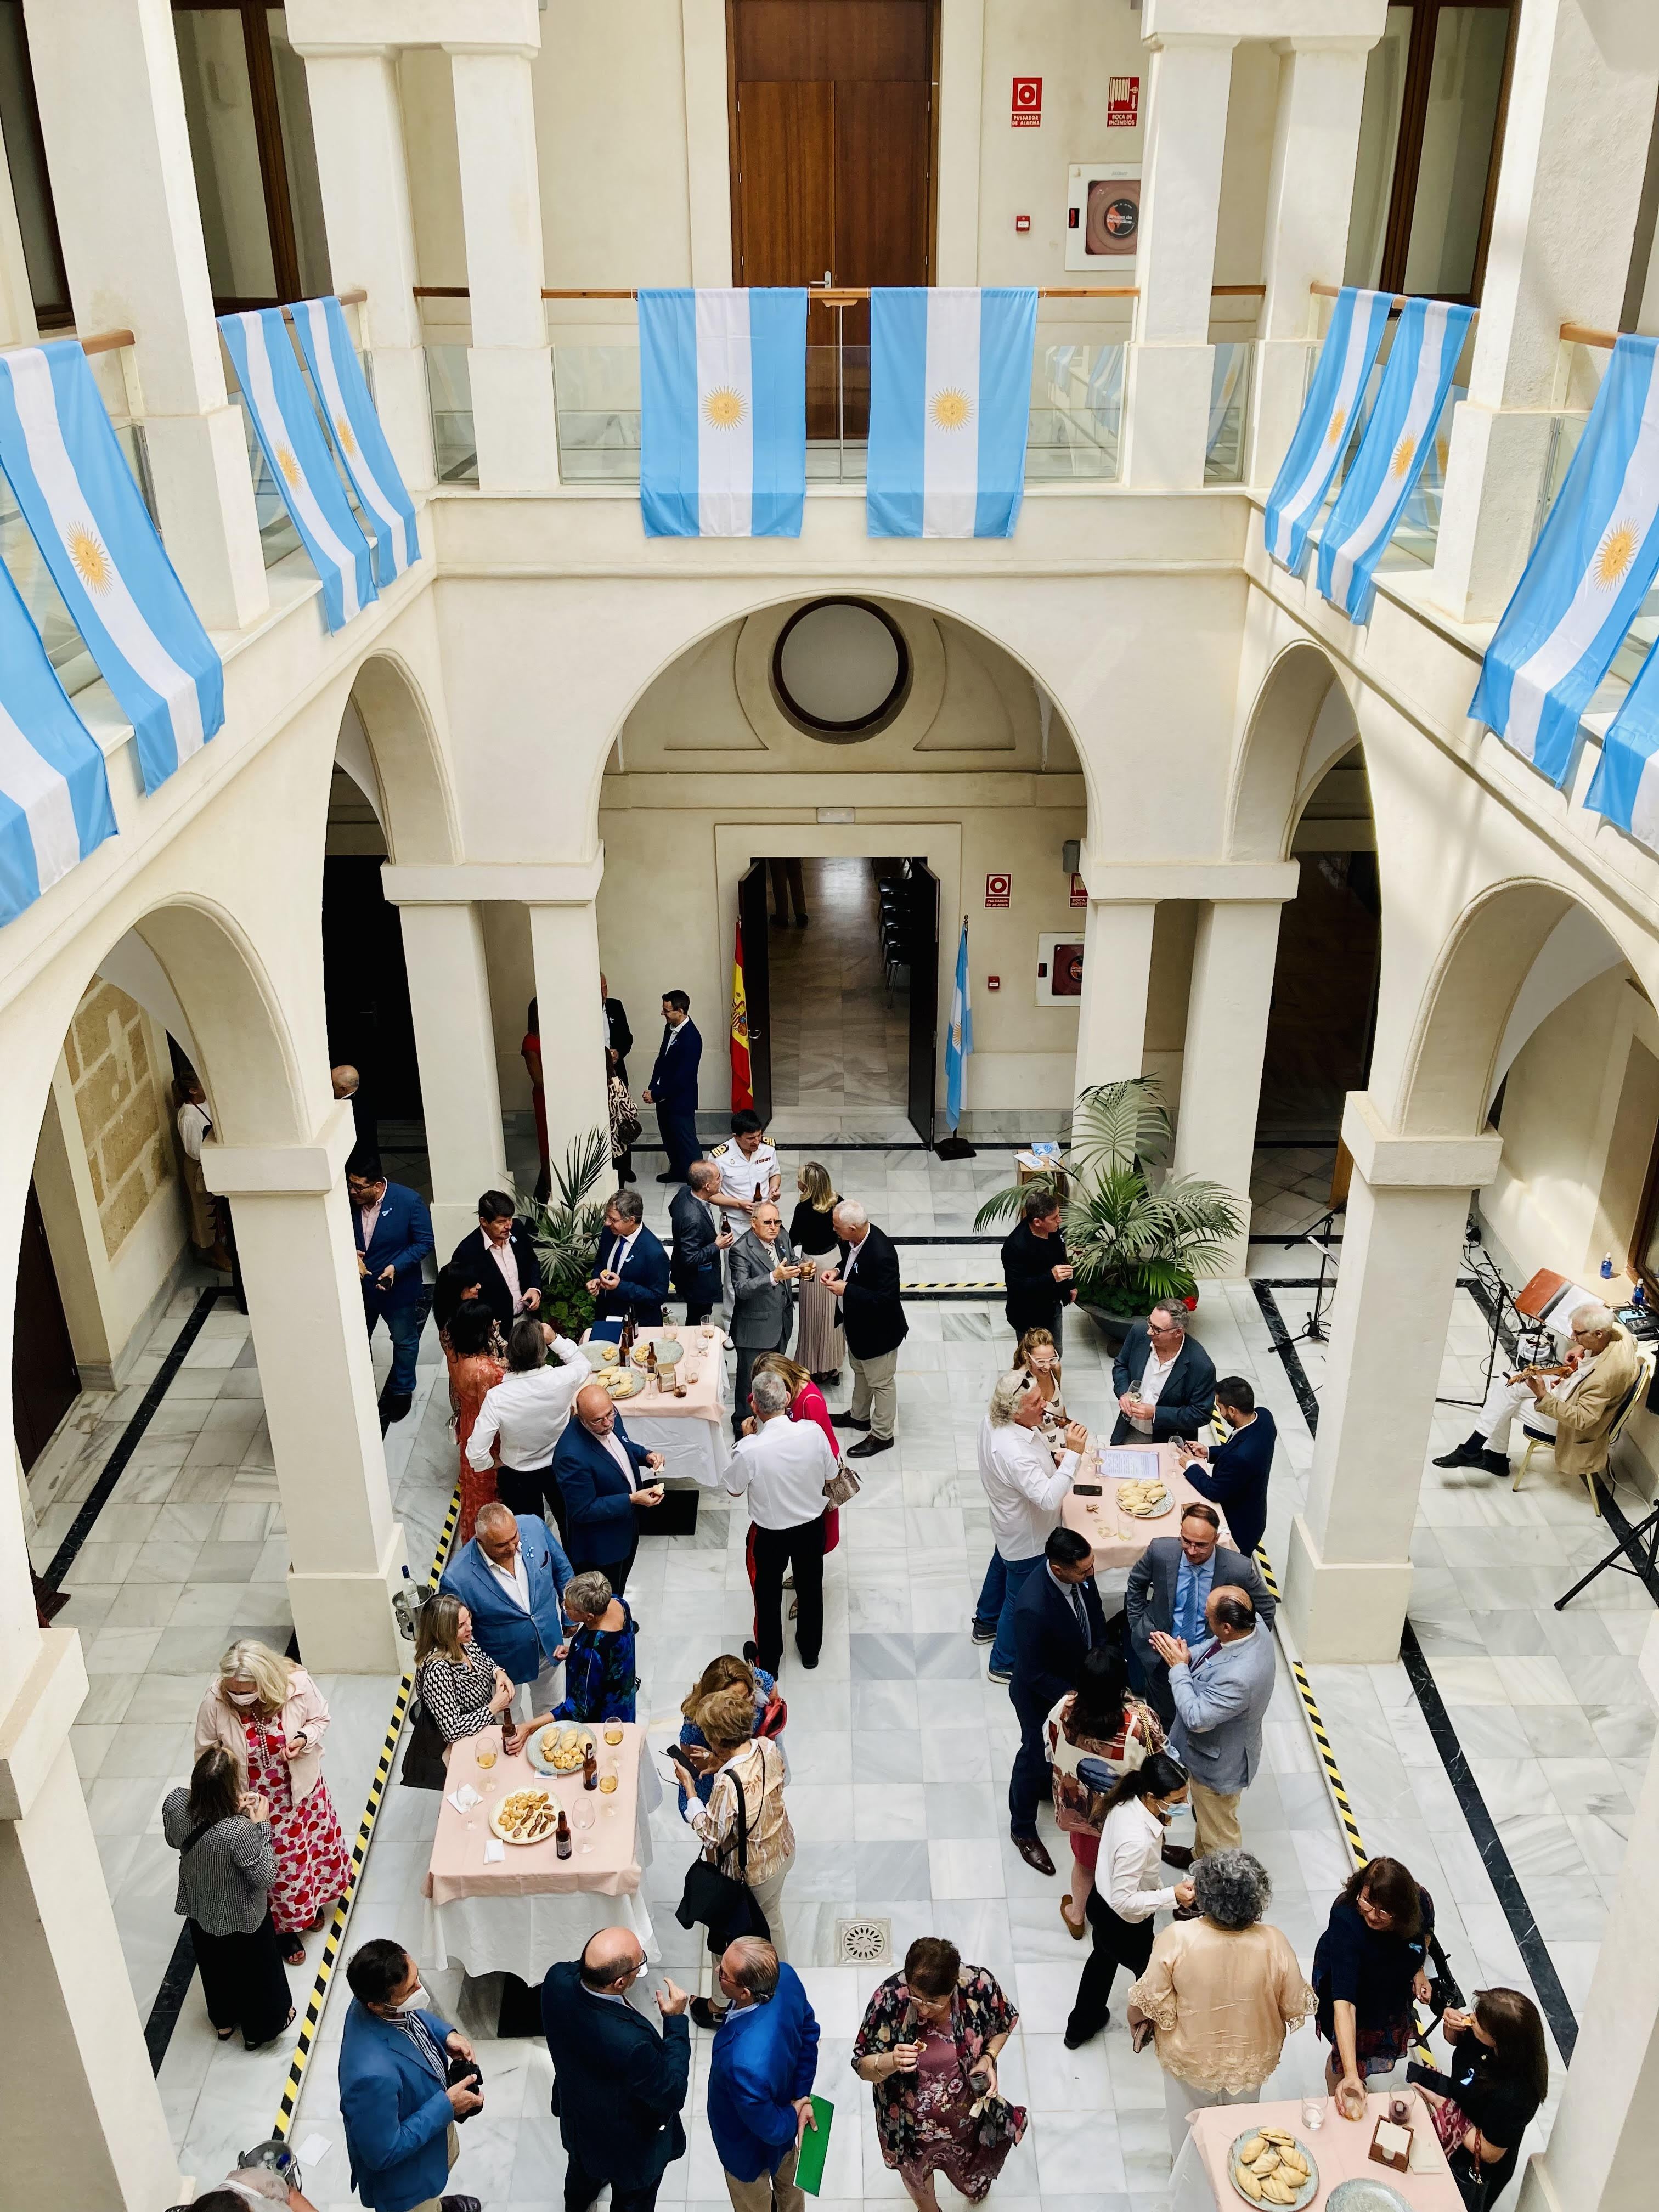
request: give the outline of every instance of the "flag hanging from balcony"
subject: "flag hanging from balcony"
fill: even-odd
[[[1322,533],[1317,563],[1319,592],[1356,623],[1364,618],[1374,570],[1420,477],[1474,313],[1473,307],[1420,297],[1408,300],[1401,314],[1389,356],[1360,447]]]
[[[1294,573],[1300,571],[1309,535],[1340,461],[1386,326],[1391,295],[1345,287],[1338,296],[1295,433],[1267,501],[1264,517],[1264,541],[1270,556]]]
[[[1659,339],[1626,334],[1619,337],[1577,451],[1519,581],[1487,649],[1469,713],[1559,785],[1565,781],[1571,768],[1581,715],[1604,678],[1659,568],[1659,374],[1655,373]]]
[[[638,317],[641,356],[641,509],[647,536],[800,536],[805,478],[806,291],[803,289],[657,289],[639,291]]]
[[[415,511],[381,426],[337,298],[331,296],[297,302],[292,309],[295,329],[315,392],[326,414],[333,440],[358,499],[362,521],[372,533],[378,582],[383,589],[421,556]]]
[[[754,1108],[754,1102],[741,925],[739,921],[735,936],[729,1036],[731,1067],[731,1101],[733,1112]]]
[[[94,662],[133,727],[144,788],[152,792],[216,732],[223,721],[222,665],[167,556],[98,393],[89,365],[78,343],[64,341],[0,355],[0,460],[28,527]]]
[[[1036,294],[1035,289],[894,288],[872,291],[871,300],[871,386],[866,500],[867,531],[871,537],[1012,537],[1022,506],[1036,330]]]
[[[221,317],[218,323],[270,473],[322,583],[325,618],[330,632],[337,631],[378,597],[368,540],[354,515],[294,353],[282,311],[274,307]]]
[[[70,704],[9,571],[0,563],[0,924],[13,919],[117,831],[102,753]]]
[[[1586,798],[1585,805],[1623,829],[1650,851],[1659,854],[1659,651],[1651,648],[1603,738],[1601,757]]]

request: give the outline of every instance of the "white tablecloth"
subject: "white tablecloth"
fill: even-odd
[[[609,1925],[626,1925],[635,1932],[649,1959],[659,1959],[648,1906],[641,1892],[623,1896],[580,1892],[517,1897],[464,1897],[440,1906],[425,1899],[423,1930],[418,1963],[438,1970],[457,1962],[472,1977],[499,1972],[514,1972],[533,1986],[553,1962],[577,1957],[592,1934]],[[642,1873],[653,1860],[650,1816],[662,1800],[662,1786],[654,1760],[646,1747],[640,1765],[635,1855]]]
[[[693,1480],[705,1489],[718,1489],[732,1449],[727,1428],[697,1418],[656,1418],[637,1414],[625,1403],[621,1409],[629,1438],[647,1449],[663,1454],[665,1475],[668,1479]],[[637,1516],[641,1533],[650,1533],[649,1513],[642,1512]]]

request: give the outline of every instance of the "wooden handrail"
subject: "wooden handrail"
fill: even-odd
[[[1139,297],[1139,286],[1119,287],[1036,288],[1040,299],[1097,299]],[[635,289],[542,289],[542,300],[633,300],[638,298]],[[844,306],[869,299],[869,288],[808,288],[810,297],[823,304]],[[415,298],[461,299],[471,296],[469,286],[416,286],[412,289]],[[1212,285],[1212,296],[1265,296],[1265,284]],[[1334,293],[1335,288],[1315,286],[1314,290]],[[364,295],[341,295],[343,300],[359,299]]]
[[[1341,290],[1346,288],[1322,282],[1313,282],[1309,288],[1314,295],[1329,298],[1338,297]],[[1389,302],[1389,313],[1402,310],[1411,298],[1426,295],[1393,295]],[[1474,312],[1472,321],[1479,319],[1480,312],[1477,308]]]
[[[1559,326],[1559,337],[1562,342],[1610,349],[1615,345],[1619,333],[1576,323],[1565,322]]]
[[[90,355],[112,351],[136,343],[135,335],[131,331],[124,329],[104,332],[80,341],[84,353]]]

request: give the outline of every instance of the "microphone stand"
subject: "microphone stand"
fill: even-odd
[[[1314,1304],[1304,1328],[1284,1340],[1287,1345],[1306,1340],[1322,1344],[1327,1342],[1328,1332],[1325,1324],[1326,1298],[1334,1296],[1334,1281],[1328,1288],[1327,1275],[1329,1264],[1329,1238],[1340,1207],[1333,1207],[1312,1224],[1299,1240],[1317,1249],[1320,1253],[1320,1270]]]
[[[1434,1403],[1479,1407],[1490,1392],[1506,1326],[1506,1310],[1515,1317],[1512,1334],[1519,1358],[1521,1340],[1528,1334],[1540,1333],[1537,1323],[1520,1312],[1498,1265],[1480,1246],[1477,1236],[1466,1236],[1463,1255],[1465,1267],[1482,1293],[1491,1330],[1483,1391],[1479,1398],[1438,1395]]]

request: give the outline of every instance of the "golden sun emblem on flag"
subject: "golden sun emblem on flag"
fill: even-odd
[[[704,418],[711,428],[719,430],[727,430],[737,428],[744,418],[745,409],[743,395],[731,386],[717,386],[705,395],[702,409]]]
[[[934,394],[929,404],[929,413],[934,426],[947,431],[961,428],[967,424],[972,413],[972,404],[966,393],[957,387],[945,386]]]
[[[297,487],[301,480],[301,470],[295,455],[287,445],[280,445],[276,456],[278,468],[283,478],[290,487]]]
[[[112,562],[94,526],[87,520],[72,525],[66,537],[66,549],[72,564],[83,586],[93,594],[100,595],[109,589],[115,577]]]
[[[1339,407],[1333,413],[1328,436],[1328,442],[1334,444],[1339,441],[1346,426],[1347,416],[1346,409]]]
[[[349,422],[342,416],[334,418],[333,426],[337,440],[343,453],[349,458],[356,453],[356,441]]]
[[[1416,440],[1408,434],[1403,434],[1398,442],[1392,457],[1389,473],[1397,479],[1403,479],[1409,471],[1417,451]]]
[[[1604,591],[1615,588],[1623,580],[1632,563],[1641,539],[1641,533],[1634,523],[1626,520],[1612,526],[1602,538],[1592,565],[1592,574],[1596,585]]]

